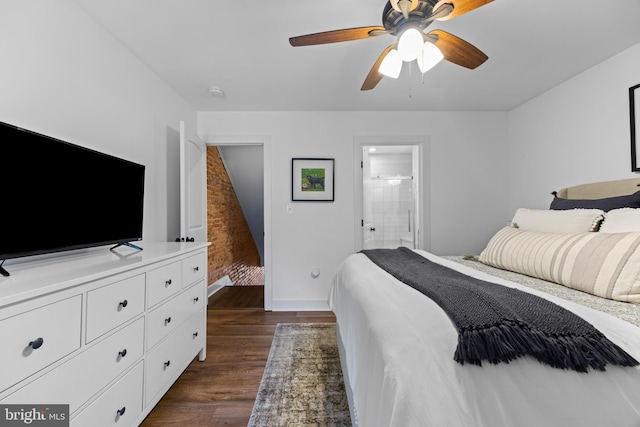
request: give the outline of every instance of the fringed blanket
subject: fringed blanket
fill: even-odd
[[[431,261],[409,249],[401,247],[397,249],[375,249],[361,251],[373,262],[400,281],[421,292],[438,304],[447,314],[458,329],[458,345],[453,358],[461,364],[469,363],[479,365],[485,360],[492,363],[508,362],[528,354],[551,367],[587,372],[589,368],[605,371],[605,365],[637,366],[638,362],[589,323],[573,313],[543,298],[515,289],[477,279]]]

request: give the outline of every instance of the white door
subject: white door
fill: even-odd
[[[185,128],[185,123],[181,120],[180,128],[180,240],[203,242],[207,241],[206,190],[206,145],[196,134]]]
[[[362,227],[363,245],[363,249],[370,249],[374,248],[374,237],[375,229],[373,223],[373,189],[371,175],[371,170],[370,157],[368,153],[367,147],[363,147],[362,160],[363,212],[363,218],[361,223]]]
[[[413,166],[412,175],[414,178],[412,181],[413,185],[414,205],[413,204],[414,213],[412,218],[414,222],[413,233],[414,249],[421,249],[420,239],[421,221],[422,214],[420,210],[421,203],[420,196],[421,192],[420,167],[420,146],[412,146],[412,158]]]

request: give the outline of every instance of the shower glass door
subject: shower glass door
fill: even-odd
[[[374,233],[374,248],[396,248],[400,246],[414,248],[414,217],[415,211],[414,206],[413,183],[412,177],[393,176],[388,178],[382,177],[373,177],[371,186]]]

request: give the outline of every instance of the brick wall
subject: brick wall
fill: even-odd
[[[207,146],[207,173],[208,239],[211,243],[208,254],[209,285],[227,274],[235,286],[263,286],[264,269],[260,265],[260,256],[232,185],[217,148],[213,146]]]

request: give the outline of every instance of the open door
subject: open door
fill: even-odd
[[[363,218],[361,223],[362,227],[363,245],[362,244],[363,249],[374,249],[374,237],[375,229],[373,223],[373,186],[372,186],[370,157],[365,147],[363,147],[362,160],[362,170],[363,202]]]
[[[194,133],[185,128],[185,123],[181,120],[180,125],[180,235],[178,240],[203,242],[207,242],[206,189],[206,144]]]

